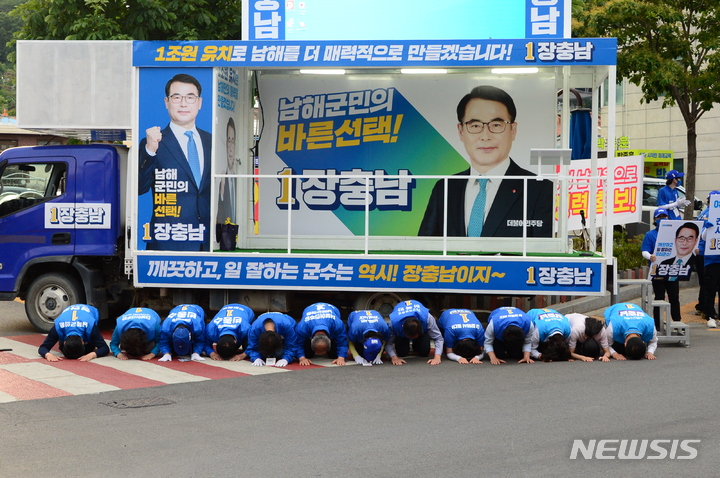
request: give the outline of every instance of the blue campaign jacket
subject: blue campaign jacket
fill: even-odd
[[[655,330],[654,319],[645,313],[640,306],[632,303],[620,303],[607,308],[604,313],[606,323],[612,324],[614,342],[624,343],[627,335],[634,333],[640,334],[642,341],[646,343],[652,340]]]
[[[80,336],[84,343],[94,345],[97,357],[108,355],[109,349],[99,330],[99,312],[95,307],[83,304],[75,304],[68,307],[55,319],[53,329],[51,329],[38,351],[40,355],[44,357],[57,342],[63,344],[69,336],[74,335]]]
[[[568,318],[553,309],[531,309],[527,313],[531,318],[538,331],[540,343],[546,341],[548,337],[558,332],[560,332],[565,339],[569,338],[571,331],[571,326]]]
[[[192,335],[192,352],[200,354],[203,350],[205,345],[204,332],[205,323],[204,320],[205,315],[203,309],[196,305],[192,304],[183,304],[173,308],[165,320],[164,319],[161,326],[160,343],[160,353],[165,354],[172,352],[172,335],[175,329],[180,325],[185,325],[190,331]]]
[[[317,303],[307,307],[303,312],[302,318],[297,324],[295,328],[296,336],[296,349],[301,356],[304,356],[304,341],[311,338],[319,331],[324,331],[327,335],[337,346],[337,351],[338,357],[346,357],[348,350],[348,341],[346,328],[341,319],[339,311],[335,306],[325,303]]]
[[[470,338],[474,340],[479,345],[483,346],[485,329],[472,311],[465,309],[450,309],[443,312],[438,320],[438,324],[443,332],[446,348],[453,348],[456,342],[462,340]]]
[[[419,319],[422,326],[422,332],[425,333],[428,331],[428,320],[429,310],[419,302],[414,300],[408,300],[397,304],[390,315],[390,321],[391,331],[394,336],[405,337],[402,326],[407,318],[413,317]]]
[[[295,320],[288,315],[276,312],[269,312],[261,315],[254,320],[251,326],[248,338],[248,347],[247,354],[252,362],[259,358],[265,360],[266,357],[261,356],[257,349],[259,337],[265,331],[264,322],[271,319],[275,324],[276,331],[284,340],[283,358],[289,363],[293,361],[295,357],[299,357],[296,346]]]
[[[119,347],[121,334],[126,330],[132,328],[138,328],[144,331],[147,335],[149,341],[155,341],[155,345],[151,352],[156,355],[159,353],[160,326],[161,320],[158,314],[150,308],[131,308],[122,315],[117,318],[116,327],[113,333],[110,346],[113,355],[117,356],[121,351]]]
[[[254,312],[249,307],[239,304],[228,304],[221,309],[212,320],[206,325],[204,334],[205,340],[204,351],[208,356],[214,351],[213,344],[217,343],[221,336],[230,334],[234,336],[237,342],[240,343],[247,339],[251,324],[254,318]]]
[[[385,320],[379,312],[374,310],[360,310],[351,312],[348,318],[348,339],[353,342],[359,343],[364,341],[364,337],[367,332],[375,332],[381,335],[383,341],[389,340],[391,333],[390,328]]]

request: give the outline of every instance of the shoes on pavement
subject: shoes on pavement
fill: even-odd
[[[713,318],[709,318],[707,322],[707,327],[710,328],[717,328],[717,323],[715,319]]]

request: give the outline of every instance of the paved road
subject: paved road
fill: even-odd
[[[51,473],[59,477],[80,471],[87,475],[142,477],[152,475],[182,477],[239,476],[356,477],[381,476],[587,476],[716,476],[720,453],[720,421],[716,412],[719,329],[709,330],[700,322],[691,322],[692,347],[660,346],[657,361],[594,363],[551,363],[463,366],[447,361],[434,368],[414,358],[404,367],[336,367],[194,382],[0,404],[0,477],[28,477]],[[586,449],[593,440],[668,440],[654,443],[666,458],[629,460],[570,458],[574,440],[581,440]],[[598,456],[613,457],[620,442],[610,442]],[[680,447],[681,440],[701,440],[684,444],[698,456],[690,461],[676,458],[693,454]],[[660,452],[647,449],[643,456],[660,456]],[[141,408],[115,408],[137,404]]]

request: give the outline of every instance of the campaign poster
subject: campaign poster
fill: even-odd
[[[241,102],[246,101],[244,83],[241,79],[241,70],[237,68],[225,67],[216,68],[216,118],[217,130],[214,136],[215,162],[215,187],[214,191],[215,231],[214,243],[219,243],[223,233],[222,226],[237,225],[239,220],[238,212],[239,196],[244,189],[242,180],[231,176],[244,173],[242,169],[247,166],[248,154],[240,148],[241,140],[245,132],[246,125],[241,114],[243,110]],[[235,236],[236,230],[226,228],[224,234]]]
[[[595,177],[597,194],[594,203],[596,210],[596,226],[601,228],[605,190],[604,178],[608,178],[607,159],[602,158],[597,160],[597,168],[594,175],[591,169],[591,160],[573,160],[568,168],[568,175],[570,179],[568,183],[568,230],[578,230],[589,226],[588,218],[590,205],[591,177]],[[614,189],[608,217],[612,224],[622,224],[640,222],[642,211],[641,205],[643,186],[643,156],[615,157],[614,178]],[[582,224],[584,216],[586,224]]]
[[[209,251],[211,246],[210,211],[211,206],[213,107],[213,68],[139,68],[138,140],[137,158],[138,172],[138,250],[187,251]]]
[[[444,193],[440,177],[459,175],[449,182],[447,205],[448,236],[466,236],[472,199],[468,202],[465,191],[474,156],[504,157],[508,175],[536,175],[538,166],[530,166],[530,148],[555,148],[556,89],[554,74],[542,72],[531,76],[503,77],[486,73],[455,75],[407,75],[387,74],[327,76],[265,73],[259,76],[259,89],[264,128],[260,141],[259,174],[282,175],[283,179],[262,179],[260,185],[260,235],[287,234],[287,208],[292,208],[292,235],[364,236],[365,232],[366,192],[370,236],[402,236],[443,235]],[[522,237],[524,182],[521,178],[500,187],[497,177],[493,192],[488,192],[482,236]],[[506,105],[490,100],[503,108],[469,113],[465,120],[474,120],[473,136],[457,118],[457,109],[464,96],[480,85],[502,90],[512,99],[517,115],[511,119]],[[528,183],[528,230],[541,227],[552,234],[553,183],[529,179]],[[537,217],[534,211],[541,207],[544,215]],[[489,133],[490,122],[498,122],[491,127],[498,133]],[[532,197],[542,188],[543,198]],[[504,174],[494,169],[484,174]]]
[[[705,244],[704,255],[720,255],[720,195],[711,195],[710,199],[708,221],[711,225],[707,229],[705,240]]]
[[[699,252],[698,244],[703,225],[703,221],[666,220],[661,221],[658,228],[658,236],[654,252],[655,260],[651,264],[651,269],[650,273],[651,279],[666,279],[671,281],[680,280],[688,280],[693,269]]]

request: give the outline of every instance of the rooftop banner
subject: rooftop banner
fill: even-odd
[[[577,38],[568,40],[528,39],[502,40],[388,40],[366,41],[252,41],[134,42],[133,67],[240,67],[263,68],[281,67],[308,68],[331,67],[337,68],[388,67],[516,67],[576,65],[616,65],[617,40],[613,38],[596,38],[588,39]]]
[[[345,2],[333,0],[248,0],[242,3],[243,40],[285,40],[289,41],[316,40],[363,40],[425,38],[431,39],[454,38],[474,39],[479,38],[570,38],[571,0],[455,0],[451,1],[429,0],[364,0],[360,2]]]

